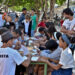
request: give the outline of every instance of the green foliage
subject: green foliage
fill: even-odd
[[[56,0],[56,2],[58,5],[62,5],[66,0]]]
[[[42,9],[41,4],[41,0],[5,0],[7,1],[3,4],[9,6],[9,8],[11,8],[13,10],[21,11],[22,8],[25,7],[29,10],[32,8],[37,9],[35,10]],[[56,2],[58,5],[62,5],[66,0],[56,0]],[[1,4],[3,1],[4,0],[0,0],[0,6]],[[45,0],[42,1],[44,1],[44,5],[42,6],[45,6]]]

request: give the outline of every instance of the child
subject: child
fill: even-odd
[[[13,44],[13,35],[11,34],[11,32],[8,31],[2,34],[2,42],[3,42],[3,45],[2,48],[0,48],[0,75],[3,75],[4,74],[4,75],[15,75],[16,64],[19,65],[21,64],[24,65],[25,67],[28,67],[29,64],[30,64],[30,55],[28,59],[25,56],[22,57],[17,51],[11,48],[10,48],[12,45]],[[10,69],[12,69],[10,70]],[[11,67],[12,67],[12,68]],[[7,71],[7,72],[6,71]]]
[[[44,30],[46,29],[42,27],[39,28],[39,33],[40,33],[39,37],[44,37],[45,35]]]
[[[62,49],[60,48],[55,40],[50,40],[46,43],[45,47],[46,45],[46,50],[41,51],[40,54],[41,56],[46,57],[53,63],[58,63],[58,61],[59,61]],[[41,73],[43,70],[39,70],[39,72],[40,74],[37,75],[41,75]],[[39,69],[41,68],[40,66]],[[55,58],[55,62],[54,60]],[[48,71],[48,73],[49,73],[49,72]]]
[[[56,30],[54,26],[50,26],[48,29],[48,35],[50,38],[51,39],[54,32],[56,32]]]
[[[59,60],[62,49],[61,49],[55,40],[49,40],[45,45],[45,46],[47,50],[45,50],[41,51],[40,55],[43,56],[47,57],[52,59]]]
[[[10,16],[6,16],[5,19],[4,27],[8,28],[8,30],[10,26],[10,22],[12,22],[12,18]]]
[[[60,59],[59,64],[55,65],[50,62],[46,60],[47,61],[41,60],[45,62],[49,65],[49,66],[53,68],[54,70],[52,73],[52,75],[72,75],[72,68],[74,68],[74,60],[72,54],[71,49],[68,47],[70,43],[69,40],[65,34],[63,34],[61,38],[60,36],[59,42],[59,46],[62,48],[63,48]]]
[[[19,27],[20,32],[21,30],[22,35],[21,36],[22,40],[24,40],[25,33],[24,32],[24,27],[25,26],[21,25]]]
[[[22,24],[24,27],[24,33],[30,36],[31,36],[31,32],[32,22],[30,19],[30,17],[31,16],[27,15],[26,14],[25,19],[22,23]]]
[[[10,24],[9,28],[12,33],[15,29],[15,23],[14,22],[10,22]]]
[[[19,27],[18,20],[18,16],[16,14],[15,23],[15,29],[18,29]]]
[[[52,36],[52,39],[57,41],[58,45],[59,43],[59,38],[63,35],[59,32],[54,32]]]
[[[22,34],[20,30],[18,29],[17,29],[12,32],[14,37],[19,41],[22,42],[22,37],[21,39]]]
[[[46,27],[45,23],[46,19],[45,16],[40,23],[39,22],[38,27],[42,27],[45,28]]]

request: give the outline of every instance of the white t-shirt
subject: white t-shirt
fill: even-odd
[[[26,57],[22,57],[17,51],[8,47],[6,48],[0,48],[0,75],[15,75],[15,72],[16,64],[19,65],[23,63],[24,61],[25,59],[26,61]]]
[[[43,56],[47,57],[52,59],[59,60],[61,55],[62,49],[63,48],[58,47],[56,50],[51,53],[48,53],[46,49],[46,51],[42,51],[40,55]],[[49,50],[48,49],[48,51],[49,51]]]
[[[4,20],[2,19],[2,15],[0,15],[0,27],[2,27],[4,23]]]
[[[63,26],[65,26],[67,30],[72,30],[73,26],[74,28],[75,22],[75,17],[74,19],[70,21],[69,19],[66,19],[63,24]]]
[[[69,49],[71,48],[66,48],[64,51],[63,49],[61,55],[60,59],[59,64],[61,64],[63,69],[73,68],[74,66],[74,61],[71,50]]]
[[[25,21],[27,20],[24,20],[25,30],[26,33],[28,33],[29,24],[30,23]]]

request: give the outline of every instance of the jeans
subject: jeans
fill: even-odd
[[[34,37],[35,32],[34,31],[36,30],[31,30],[31,37]]]

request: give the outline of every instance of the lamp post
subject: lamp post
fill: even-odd
[[[69,8],[69,4],[70,0],[68,0],[67,7],[68,8]]]

